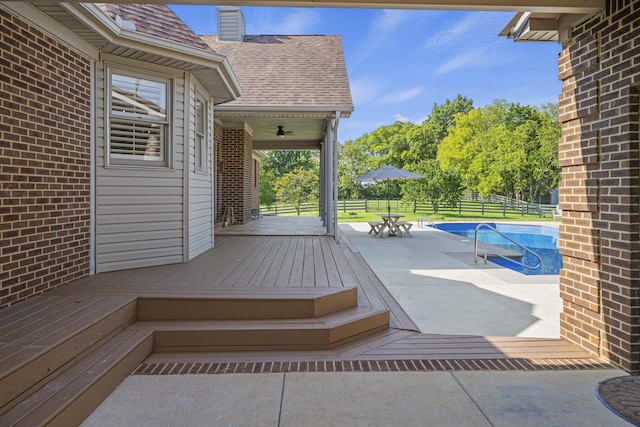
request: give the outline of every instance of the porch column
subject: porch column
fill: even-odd
[[[333,179],[334,173],[333,175],[334,154],[333,150],[334,142],[334,138],[333,119],[327,123],[324,148],[325,154],[325,193],[325,211],[327,235],[335,236],[335,225],[332,219],[332,215],[334,206],[333,188],[334,186]]]
[[[326,143],[322,142],[321,144],[319,160],[320,160],[319,175],[319,215],[322,221],[322,225],[326,227],[326,208],[325,199],[326,177],[326,172],[325,149]]]

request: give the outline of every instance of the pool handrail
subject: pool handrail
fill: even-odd
[[[504,259],[522,267],[529,270],[536,270],[540,268],[542,264],[542,258],[538,254],[527,247],[509,237],[495,228],[490,225],[486,223],[480,223],[475,227],[474,248],[474,263],[477,264],[478,252],[478,232],[481,227],[485,227],[495,232],[501,236],[508,240],[520,248],[536,257],[538,261],[536,266],[532,267],[523,263],[502,255],[496,253],[494,256]],[[484,263],[487,264],[487,255],[485,252],[484,259]]]
[[[426,222],[429,226],[435,227],[436,225],[435,223],[430,217],[426,216],[420,216],[418,219],[418,227],[422,228]]]

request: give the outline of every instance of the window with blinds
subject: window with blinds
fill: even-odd
[[[169,119],[168,115],[169,81],[165,79],[152,79],[112,72],[110,76],[110,86],[111,90],[109,114],[109,164],[118,165],[168,166],[168,135]]]

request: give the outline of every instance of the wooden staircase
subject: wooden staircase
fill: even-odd
[[[389,328],[389,310],[357,306],[357,288],[321,289],[273,289],[257,292],[253,289],[224,291],[216,294],[146,295],[70,294],[66,291],[45,294],[0,310],[0,426],[77,425],[89,415],[113,390],[128,375],[153,352],[180,352],[243,350],[316,350],[328,349]]]

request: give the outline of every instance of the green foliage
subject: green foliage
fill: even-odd
[[[261,164],[261,171],[259,187],[260,205],[265,205],[269,209],[270,209],[276,197],[276,193],[274,188],[276,179],[274,173],[270,169],[266,169]]]
[[[260,204],[266,206],[269,210],[276,197],[281,197],[276,194],[277,184],[285,175],[292,174],[296,175],[300,169],[307,171],[314,175],[317,183],[319,172],[318,151],[291,150],[289,151],[283,150],[281,151],[269,151],[267,154],[267,159],[261,163],[260,182]],[[299,211],[299,204],[297,208]],[[316,187],[316,193],[318,192]]]
[[[399,121],[376,129],[353,140],[346,141],[338,146],[338,198],[343,199],[366,199],[387,198],[387,185],[373,185],[356,181],[356,177],[385,165],[391,165],[421,174],[426,179],[390,182],[389,195],[394,199],[402,197],[404,202],[412,206],[418,203],[430,202],[436,212],[441,208],[455,206],[464,191],[473,191],[485,195],[493,193],[530,201],[536,201],[558,185],[559,174],[557,141],[562,132],[557,119],[557,106],[550,104],[538,108],[498,100],[489,105],[474,109],[472,100],[458,94],[453,100],[447,100],[441,105],[434,104],[428,117],[419,125]],[[272,151],[262,164],[261,187],[261,203],[268,204],[273,200],[276,182],[288,174],[298,174],[300,169],[313,170],[317,181],[318,171],[318,153],[310,151]]]
[[[437,158],[443,168],[453,170],[462,176],[465,186],[470,190],[485,195],[494,193],[530,201],[535,201],[557,185],[559,177],[557,141],[561,134],[561,128],[557,118],[557,107],[549,105],[539,108],[510,103],[499,99],[491,105],[470,111],[466,114],[457,116],[455,126],[451,128],[439,148]]]
[[[280,150],[276,151],[269,151],[267,154],[267,158],[261,165],[263,171],[267,170],[272,172],[275,178],[279,178],[300,168],[307,169],[317,169],[319,163],[317,151],[301,150]]]
[[[300,167],[292,172],[286,173],[275,181],[275,190],[278,199],[287,204],[294,206],[299,217],[300,214],[300,208],[303,203],[310,202],[317,202],[319,189],[318,174],[316,170],[306,169]]]
[[[442,170],[436,160],[432,159],[421,163],[414,167],[413,171],[423,176],[423,179],[410,180],[403,182],[402,195],[403,193],[403,202],[414,204],[422,202],[430,202],[433,207],[433,213],[438,213],[440,205],[451,207],[455,207],[463,195],[464,189],[461,176],[452,170]]]

